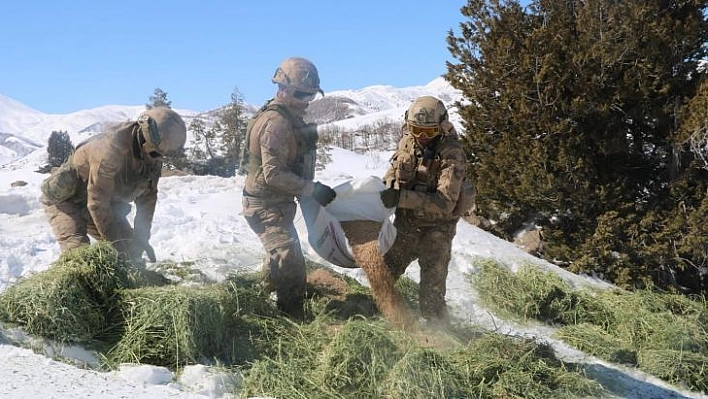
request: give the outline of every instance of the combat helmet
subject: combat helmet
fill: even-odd
[[[444,121],[448,120],[448,113],[446,108],[442,101],[432,96],[423,96],[417,98],[409,107],[405,114],[405,121],[409,131],[414,137],[431,138],[439,135],[441,131],[440,124]]]
[[[157,152],[158,156],[172,153],[182,147],[183,147],[186,141],[186,126],[181,116],[171,109],[166,107],[155,107],[144,112],[139,116],[138,121],[143,136],[148,147]]]
[[[314,98],[314,94],[318,93],[325,94],[320,87],[320,81],[318,72],[316,66],[307,59],[299,57],[292,57],[284,60],[281,65],[277,68],[271,81],[287,88],[290,94],[299,99],[307,98],[309,97],[308,101]]]

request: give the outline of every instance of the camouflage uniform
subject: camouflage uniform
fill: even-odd
[[[456,232],[456,225],[460,218],[455,209],[465,174],[466,160],[459,138],[452,124],[445,120],[439,123],[440,133],[423,147],[406,128],[396,150],[391,159],[391,165],[384,177],[384,183],[389,187],[399,190],[399,195],[394,224],[397,229],[397,237],[392,247],[385,255],[385,262],[396,278],[400,277],[411,263],[417,259],[420,267],[419,303],[423,317],[447,318],[445,299],[448,265],[451,259],[451,245]]]
[[[148,243],[157,197],[157,189],[162,167],[162,156],[157,150],[165,151],[173,146],[182,147],[187,133],[182,118],[172,111],[147,111],[145,115],[155,115],[173,118],[167,125],[178,130],[172,141],[167,139],[168,132],[161,132],[163,140],[162,147],[158,145],[146,145],[139,122],[128,122],[113,126],[106,132],[94,136],[80,144],[68,160],[43,183],[41,200],[53,231],[63,253],[89,242],[89,235],[95,238],[110,241],[124,258],[134,260],[141,258],[144,251],[148,251],[148,257],[154,257]],[[127,216],[131,210],[131,202],[135,202],[136,210],[133,228],[128,221]]]
[[[278,96],[263,107],[249,124],[246,142],[247,174],[243,195],[243,214],[250,227],[258,236],[266,252],[263,267],[265,283],[277,292],[277,306],[283,311],[300,319],[303,314],[303,299],[306,285],[305,262],[297,232],[294,226],[294,219],[297,208],[295,197],[314,194],[319,183],[313,183],[317,140],[316,126],[305,124],[302,117],[309,101],[299,101],[293,97],[288,85],[278,81],[279,68],[273,81],[279,84]],[[310,91],[319,91],[319,78],[310,84]],[[294,59],[313,69],[313,65],[303,59]],[[292,69],[287,68],[288,59],[284,63],[285,72],[292,76]]]

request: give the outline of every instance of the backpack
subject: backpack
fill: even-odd
[[[72,155],[65,162],[46,179],[41,183],[41,190],[45,197],[45,202],[48,205],[53,205],[69,199],[74,196],[80,184],[81,180],[76,169],[72,165]]]

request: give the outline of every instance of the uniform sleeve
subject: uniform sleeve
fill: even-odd
[[[261,154],[263,174],[266,184],[277,190],[296,196],[302,194],[311,194],[312,190],[312,182],[301,177],[292,171],[289,162],[297,157],[297,144],[292,129],[284,123],[277,120],[272,120],[267,122],[265,127],[259,137],[259,142]]]
[[[116,176],[119,172],[119,168],[116,163],[109,160],[102,159],[92,163],[88,176],[87,187],[87,207],[91,217],[96,227],[102,238],[110,241],[114,241],[120,238],[120,230],[111,207],[111,199],[114,195]]]
[[[151,236],[151,228],[157,201],[158,186],[160,175],[161,164],[151,178],[150,189],[143,193],[135,199],[136,213],[134,220],[134,237],[143,242],[148,242]]]
[[[401,190],[398,207],[405,209],[419,210],[443,216],[449,216],[453,211],[459,197],[462,183],[465,175],[466,161],[464,153],[460,147],[457,146],[441,152],[441,163],[437,187],[434,192],[427,192],[408,190]]]

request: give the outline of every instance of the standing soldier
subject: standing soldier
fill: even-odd
[[[303,58],[287,58],[275,72],[272,82],[278,85],[276,97],[265,104],[249,123],[242,161],[241,170],[247,173],[243,195],[243,214],[252,230],[257,234],[266,252],[263,267],[265,284],[276,291],[278,309],[299,320],[304,317],[303,301],[306,287],[305,261],[294,224],[296,209],[295,197],[311,196],[323,206],[331,202],[336,194],[329,186],[313,181],[314,177],[317,136],[316,125],[306,125],[302,117],[308,105],[321,90],[318,72],[314,64]]]
[[[97,239],[110,241],[124,259],[142,264],[142,256],[145,252],[151,261],[155,261],[154,251],[149,243],[151,226],[157,199],[158,181],[161,175],[163,155],[182,148],[186,140],[186,128],[183,119],[170,108],[153,108],[141,114],[137,121],[117,124],[79,144],[73,154],[43,182],[41,199],[54,234],[63,252],[89,243],[89,235]],[[136,211],[132,227],[126,218],[131,210],[130,202],[135,202]]]
[[[456,233],[456,225],[463,213],[459,208],[470,204],[458,205],[465,177],[466,159],[458,136],[448,116],[445,106],[439,99],[429,96],[416,98],[405,114],[404,133],[391,160],[391,164],[383,179],[388,188],[380,193],[383,204],[388,208],[396,207],[394,225],[397,229],[397,236],[391,249],[385,254],[384,259],[396,279],[402,275],[411,262],[417,259],[420,267],[419,303],[423,317],[448,321],[445,301],[446,283],[453,239]]]

